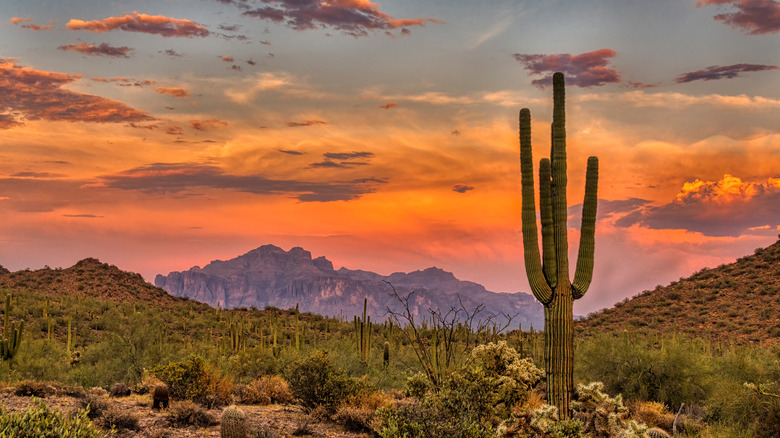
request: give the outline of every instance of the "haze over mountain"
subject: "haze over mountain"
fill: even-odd
[[[477,315],[477,319],[484,320],[491,316],[501,324],[507,321],[507,316],[514,316],[510,328],[543,327],[543,309],[532,295],[524,293],[500,293],[490,292],[477,283],[459,280],[451,273],[435,267],[408,273],[397,272],[387,276],[368,271],[341,268],[335,271],[332,263],[324,257],[312,258],[311,253],[297,246],[287,251],[273,245],[265,245],[233,259],[225,261],[214,260],[203,268],[196,266],[186,271],[159,275],[155,278],[155,284],[175,296],[187,297],[212,305],[226,308],[275,306],[281,308],[299,307],[301,311],[333,316],[344,315],[349,317],[362,311],[363,299],[367,299],[367,311],[374,320],[385,320],[388,307],[396,311],[401,309],[398,300],[392,295],[393,286],[401,298],[411,294],[409,301],[410,309],[417,319],[423,316],[430,318],[429,309],[440,309],[444,314],[454,307],[472,312],[482,304],[485,309]]]

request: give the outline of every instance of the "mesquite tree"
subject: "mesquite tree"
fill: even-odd
[[[597,200],[598,160],[595,156],[588,159],[579,251],[574,281],[570,283],[567,234],[567,199],[566,192],[567,180],[564,77],[562,73],[554,73],[553,80],[554,108],[553,113],[551,159],[543,158],[539,163],[540,193],[540,210],[543,252],[540,259],[537,233],[530,123],[530,111],[526,108],[521,110],[519,116],[519,128],[522,183],[522,227],[526,273],[534,296],[544,305],[545,321],[545,367],[547,382],[547,402],[558,407],[562,418],[569,418],[571,413],[571,395],[573,391],[573,301],[580,298],[586,293],[592,278],[594,255],[594,241]]]

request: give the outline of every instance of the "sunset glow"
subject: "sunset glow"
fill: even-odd
[[[570,242],[577,242],[587,156],[600,157],[599,206],[594,277],[590,292],[576,304],[575,313],[584,314],[704,268],[726,263],[776,241],[780,226],[780,20],[780,1],[725,0],[566,2],[445,2],[342,0],[325,1],[253,0],[58,2],[31,0],[0,5],[0,265],[12,270],[69,265],[90,256],[153,280],[155,275],[233,257],[265,244],[306,249],[341,266],[387,274],[436,266],[498,292],[528,292],[520,231],[520,201],[517,114],[523,106],[531,109],[535,158],[549,155],[552,72],[566,73]]]

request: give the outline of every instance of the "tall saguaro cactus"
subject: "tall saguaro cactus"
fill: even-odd
[[[554,108],[553,113],[551,159],[543,158],[539,163],[541,235],[543,252],[540,259],[537,232],[530,122],[530,111],[526,108],[521,110],[519,116],[519,128],[522,182],[522,229],[526,272],[533,294],[544,305],[545,321],[545,368],[547,380],[547,402],[558,407],[561,417],[569,418],[571,414],[571,397],[573,390],[573,302],[585,294],[591,282],[593,269],[595,224],[597,204],[598,160],[595,156],[588,159],[579,251],[574,280],[570,283],[567,234],[567,199],[566,192],[567,180],[564,77],[562,73],[554,73],[553,80]]]
[[[14,325],[9,325],[10,310],[11,304],[11,296],[9,293],[6,297],[4,318],[3,333],[2,338],[0,338],[0,359],[10,361],[15,355],[21,342],[22,334],[24,325],[24,321],[20,321],[18,328]]]

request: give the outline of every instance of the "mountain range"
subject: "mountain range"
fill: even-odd
[[[342,268],[335,270],[331,261],[323,257],[313,258],[310,252],[298,247],[286,251],[273,245],[265,245],[230,260],[214,260],[204,267],[195,266],[185,271],[155,277],[155,285],[178,297],[186,297],[217,307],[230,308],[271,306],[281,308],[299,307],[301,312],[311,312],[329,316],[351,316],[362,312],[365,298],[367,312],[374,321],[386,320],[389,310],[400,313],[404,308],[398,298],[408,299],[408,309],[418,323],[424,318],[431,320],[430,309],[437,309],[445,315],[451,310],[459,311],[458,318],[482,308],[474,320],[475,324],[490,319],[501,326],[510,322],[509,329],[536,327],[543,328],[544,318],[542,307],[532,295],[524,293],[498,293],[489,291],[477,283],[459,280],[451,273],[435,267],[408,273],[395,273],[385,276],[369,271]]]

